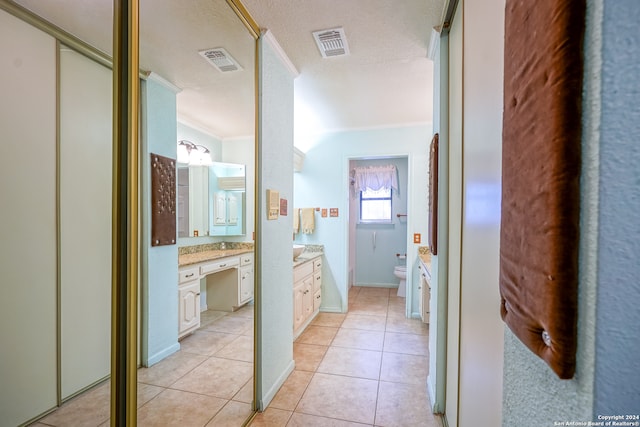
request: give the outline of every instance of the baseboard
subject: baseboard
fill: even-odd
[[[393,288],[397,289],[398,288],[398,284],[380,283],[357,283],[352,286],[357,287],[370,287],[389,288]]]
[[[258,402],[258,410],[263,411],[267,408],[271,401],[282,386],[289,376],[293,371],[295,367],[295,361],[291,360],[289,364],[285,370],[278,378],[274,384],[267,392]]]
[[[159,352],[148,358],[147,363],[142,362],[145,367],[150,367],[179,350],[180,350],[180,345],[177,341],[175,344]]]
[[[340,307],[320,307],[320,312],[337,313],[343,313],[342,308]]]

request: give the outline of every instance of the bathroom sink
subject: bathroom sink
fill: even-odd
[[[305,247],[304,245],[294,244],[293,247],[293,257],[294,261],[298,256],[300,256],[302,252],[303,252]]]

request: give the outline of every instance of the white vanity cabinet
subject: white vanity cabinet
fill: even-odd
[[[198,268],[187,268],[179,270],[179,283],[178,290],[179,310],[178,339],[198,328],[200,324],[200,278]]]
[[[294,313],[293,323],[294,337],[299,336],[319,311],[321,300],[321,276],[322,258],[319,256],[294,267],[294,287],[293,291]]]
[[[232,312],[251,301],[254,296],[254,274],[253,253],[244,253],[237,255],[217,258],[179,267],[178,295],[179,307],[178,339],[192,332],[200,326],[201,298],[201,282],[204,287],[202,288],[203,296],[206,300],[206,309]]]
[[[430,301],[430,284],[431,278],[430,273],[424,264],[425,263],[420,262],[418,267],[420,271],[420,283],[418,287],[419,293],[418,297],[419,303],[419,311],[421,319],[424,323],[429,323]]]
[[[254,277],[253,254],[246,254],[241,256],[240,257],[240,283],[238,289],[238,306],[246,303],[253,299],[254,293]]]

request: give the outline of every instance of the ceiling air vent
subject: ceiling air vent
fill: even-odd
[[[199,50],[199,54],[205,58],[209,63],[222,72],[228,72],[242,70],[242,68],[232,56],[223,48],[213,48],[200,51]]]
[[[349,50],[345,34],[343,28],[336,28],[332,29],[324,30],[313,32],[314,38],[322,56],[324,58],[340,56],[349,54]]]

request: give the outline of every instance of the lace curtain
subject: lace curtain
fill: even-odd
[[[357,167],[352,171],[353,177],[354,191],[357,192],[369,189],[373,191],[378,191],[382,189],[393,189],[398,193],[398,176],[396,165],[387,165],[385,166],[377,166]]]

